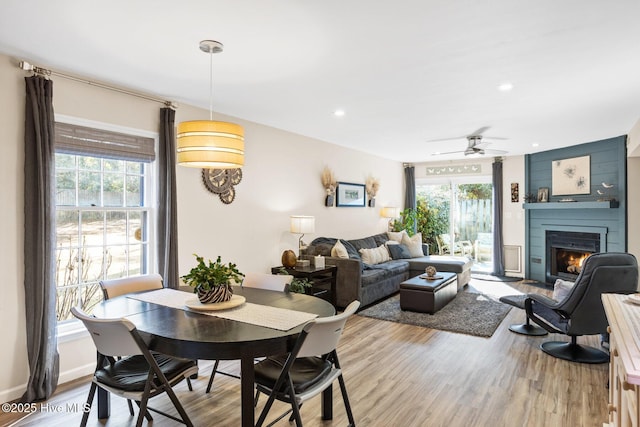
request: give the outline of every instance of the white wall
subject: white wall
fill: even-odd
[[[640,217],[640,195],[637,191],[633,191],[640,180],[640,118],[628,133],[627,146],[628,153],[627,164],[627,217],[633,220],[628,220],[627,224],[628,240],[628,251],[640,259],[640,221],[636,220]]]
[[[524,156],[513,156],[504,158],[503,165],[503,241],[504,245],[512,245],[521,247],[521,256],[520,265],[522,266],[521,273],[509,273],[506,275],[524,277],[525,273],[524,268],[525,227],[523,203],[525,194],[524,191]],[[519,198],[517,202],[511,202],[511,183],[519,183]]]
[[[205,189],[201,179],[201,169],[177,168],[179,247],[180,272],[185,275],[194,263],[193,253],[215,259],[219,254],[225,262],[234,261],[242,271],[267,271],[270,266],[279,265],[282,250],[297,248],[297,237],[289,233],[289,214],[315,215],[316,219],[316,233],[305,237],[306,242],[318,236],[361,237],[386,230],[387,221],[379,216],[380,207],[388,204],[399,205],[403,200],[403,171],[400,163],[379,158],[349,149],[242,120],[220,116],[214,118],[237,122],[245,126],[246,156],[242,182],[236,187],[237,195],[233,204],[226,205]],[[2,237],[0,266],[3,276],[0,304],[0,323],[7,326],[0,331],[0,341],[4,346],[0,361],[0,403],[22,396],[28,376],[25,331],[23,276],[23,176],[24,72],[17,68],[17,60],[0,55],[0,106],[3,113],[0,117],[0,140],[3,146],[0,167],[3,184],[0,191],[5,208],[0,211]],[[154,132],[159,128],[159,104],[76,82],[54,77],[54,111],[58,114]],[[328,208],[324,206],[325,193],[320,181],[320,173],[325,166],[330,167],[339,181],[363,183],[370,174],[381,182],[376,208]],[[96,358],[92,344],[88,338],[77,341],[59,343],[62,382],[91,371]],[[208,111],[181,105],[176,114],[176,122],[208,118]]]

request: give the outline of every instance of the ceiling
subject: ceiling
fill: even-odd
[[[209,56],[197,48],[203,38],[223,42],[225,51],[213,57],[213,110],[398,161],[423,162],[464,158],[463,154],[433,156],[434,152],[465,150],[466,136],[483,127],[487,148],[508,151],[507,155],[519,155],[627,134],[640,117],[640,0],[563,0],[398,0],[390,2],[363,0],[230,0],[226,1],[204,0],[114,0],[101,2],[81,0],[2,0],[0,7],[0,52],[36,65],[159,96],[164,99],[209,108]],[[511,91],[497,90],[504,82],[514,85]],[[335,117],[334,110],[344,109],[344,117]],[[247,134],[247,149],[253,143]]]

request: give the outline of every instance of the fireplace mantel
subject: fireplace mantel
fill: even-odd
[[[581,202],[577,201],[575,202],[550,202],[528,203],[523,203],[523,208],[531,210],[532,209],[602,209],[619,208],[619,201],[591,201]]]

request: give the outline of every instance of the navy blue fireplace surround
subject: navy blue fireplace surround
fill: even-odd
[[[525,273],[528,278],[551,284],[558,278],[572,279],[575,270],[573,266],[581,253],[600,252],[623,252],[627,251],[626,228],[626,135],[615,138],[532,154],[525,156],[525,192],[537,194],[539,188],[550,188],[549,203],[525,203]],[[552,161],[584,156],[590,156],[590,194],[556,196],[552,194]],[[598,194],[598,190],[603,191],[602,182],[615,185],[603,195]],[[567,243],[572,237],[576,239],[573,243]],[[564,199],[576,200],[571,202],[560,201]],[[603,200],[615,197],[615,201]]]

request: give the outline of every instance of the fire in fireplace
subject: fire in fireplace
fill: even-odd
[[[566,280],[575,280],[580,272],[583,262],[589,255],[600,251],[600,233],[569,232],[548,230],[546,232],[546,281],[551,284],[558,278]]]

